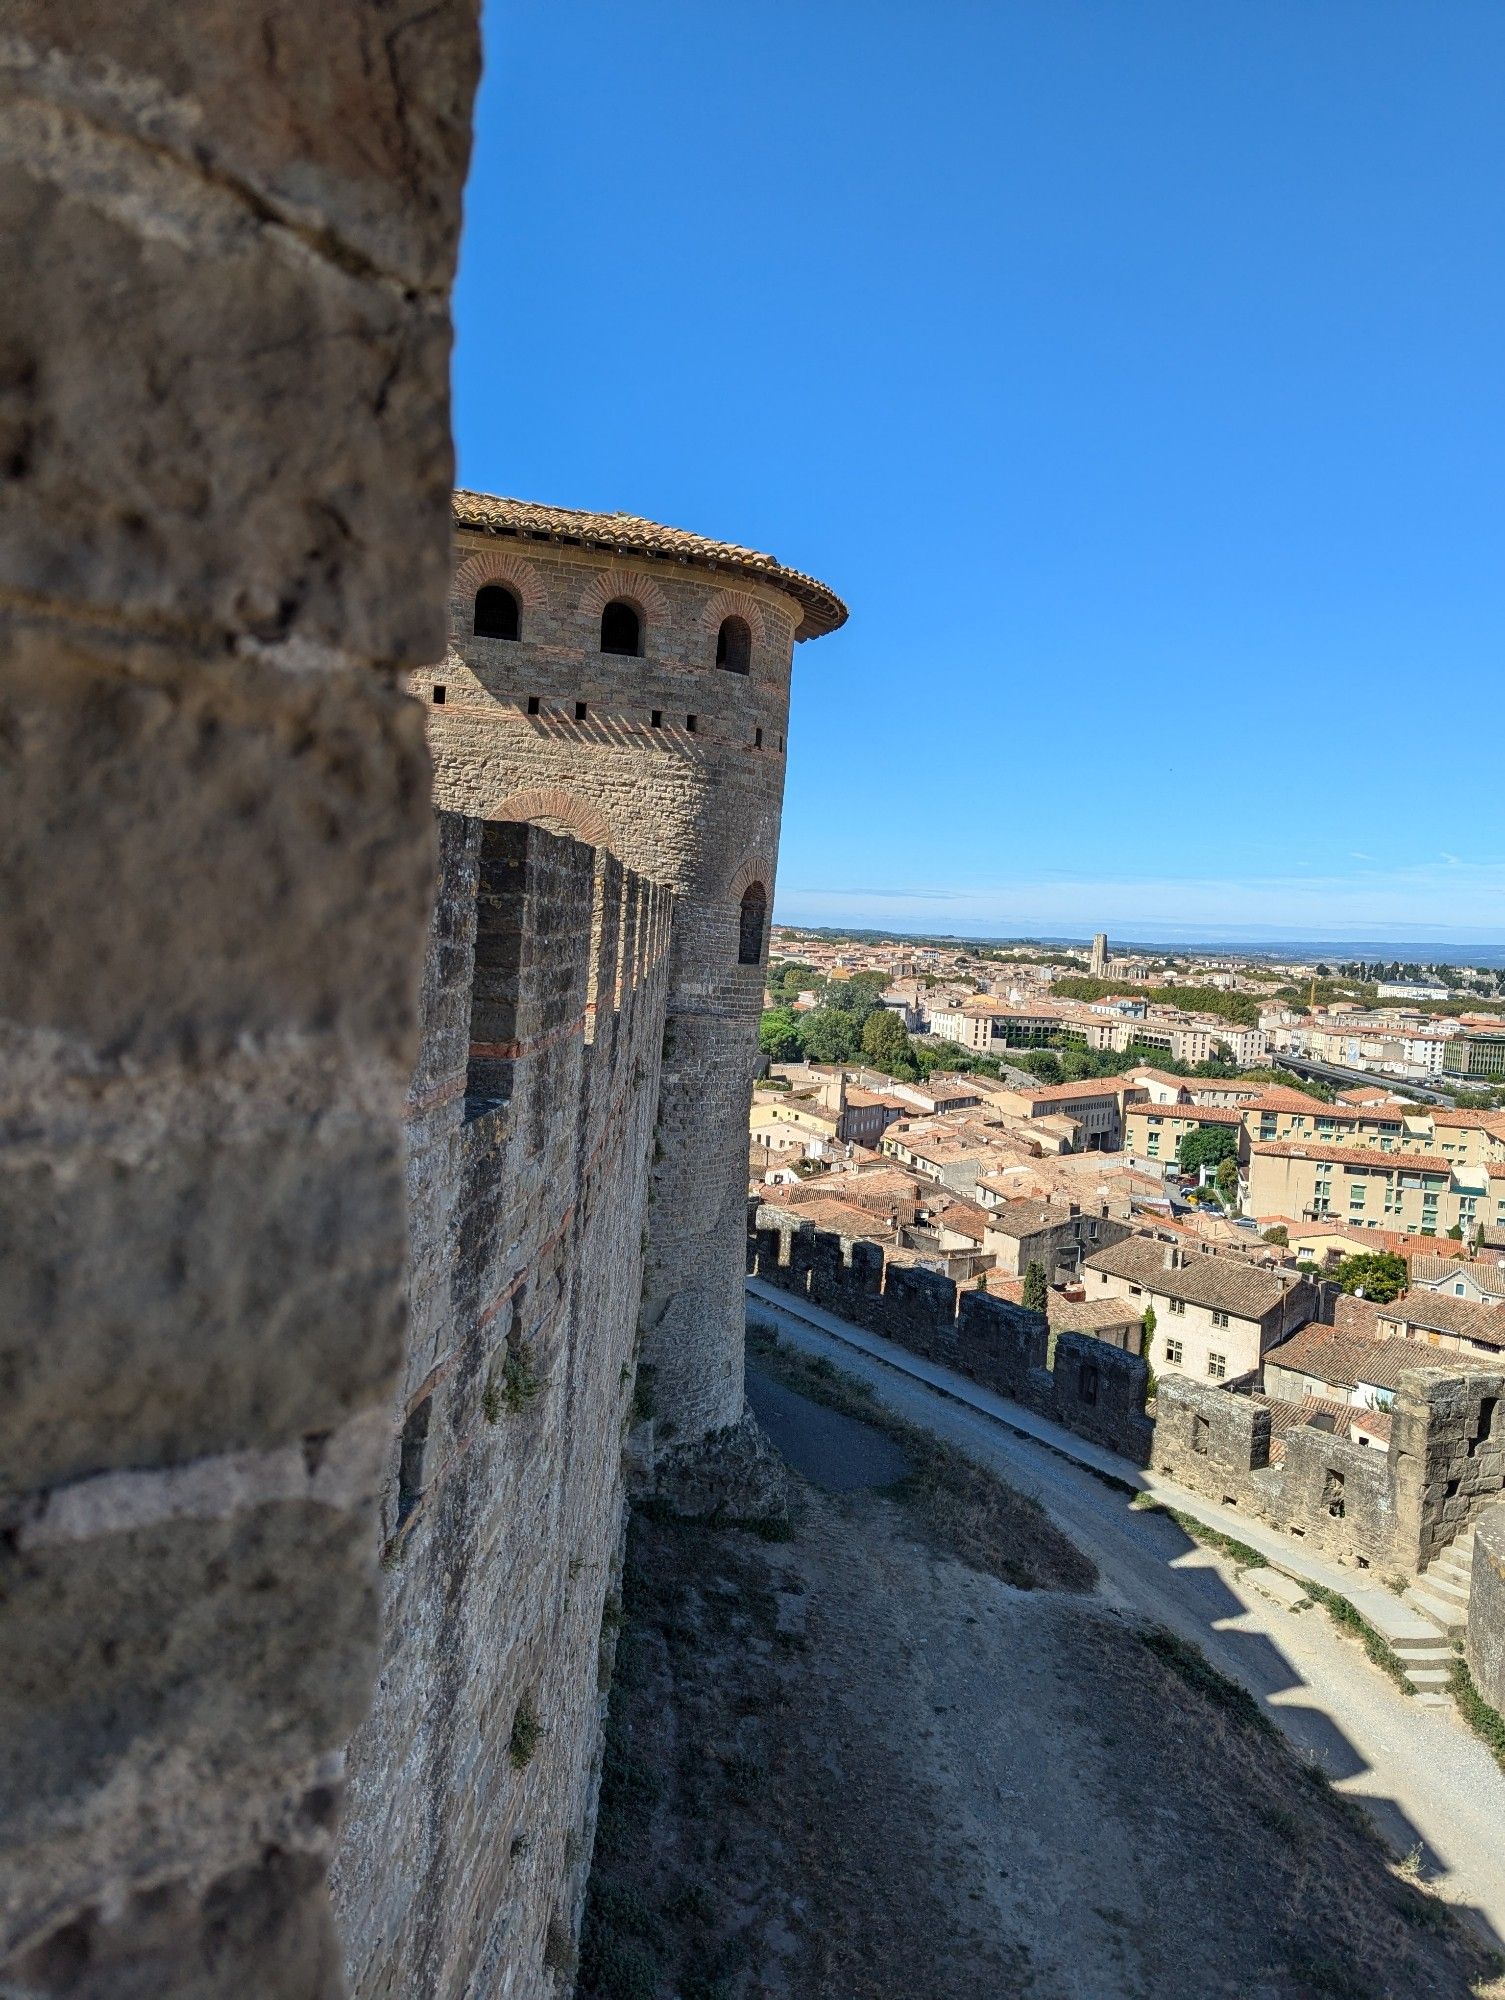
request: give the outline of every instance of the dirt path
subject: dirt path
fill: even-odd
[[[582,2000],[1064,2000],[1299,2000],[1322,1995],[1461,2000],[1488,1969],[1479,1948],[1434,1901],[1395,1876],[1358,1813],[1300,1767],[1251,1702],[1171,1636],[1150,1637],[1094,1593],[1017,1588],[939,1552],[947,1518],[865,1490],[831,1494],[804,1484],[790,1542],[767,1544],[740,1532],[639,1516],[632,1530],[601,1820],[579,1991]],[[1003,1511],[1004,1533],[1027,1526],[1031,1516]]]

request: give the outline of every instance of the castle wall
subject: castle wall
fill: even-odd
[[[474,0],[443,0],[398,22],[378,0],[169,8],[17,0],[7,10],[0,207],[10,267],[0,393],[0,1045],[0,1228],[8,1258],[0,1320],[0,1988],[36,1996],[326,1998],[341,1986],[324,1873],[340,1792],[338,1752],[364,1711],[377,1658],[375,1490],[403,1339],[401,1101],[411,1067],[433,850],[422,717],[395,677],[438,654],[449,567],[448,301],[478,53]]]
[[[350,1798],[334,1886],[354,1995],[431,2000],[479,1992],[528,2000],[551,1989],[549,1970],[574,1929],[593,1829],[603,1610],[614,1585],[622,1516],[622,1450],[632,1410],[644,1211],[668,965],[669,891],[626,872],[609,856],[527,825],[492,826],[442,813],[442,869],[424,985],[424,1033],[407,1116],[413,1314],[382,1484],[383,1646],[377,1702],[350,1747]]]
[[[1505,1508],[1497,1507],[1483,1514],[1476,1530],[1465,1649],[1469,1669],[1482,1697],[1498,1712],[1505,1713]]]
[[[623,1450],[633,1406],[643,1227],[667,983],[671,896],[596,850],[525,824],[490,825],[442,814],[441,873],[424,985],[422,1048],[408,1099],[411,1331],[388,1439],[381,1503],[385,1634],[377,1702],[350,1749],[350,1801],[334,1882],[354,1995],[437,2000],[473,1993],[537,2000],[568,1955],[592,1839],[602,1682],[603,1610],[615,1586],[623,1505]]]
[[[746,1271],[825,1308],[934,1362],[940,1363],[1142,1465],[1148,1463],[1153,1427],[1143,1411],[1149,1374],[1143,1359],[1085,1335],[1062,1335],[1057,1341],[1053,1368],[1047,1368],[1048,1330],[1045,1317],[976,1289],[959,1293],[953,1280],[919,1266],[886,1262],[880,1245],[822,1230],[771,1203],[749,1204]]]
[[[440,802],[483,819],[516,812],[605,846],[626,866],[677,891],[643,1320],[666,1442],[690,1441],[742,1417],[742,1248],[747,1122],[766,960],[766,922],[759,964],[739,965],[739,899],[750,882],[761,882],[771,912],[783,787],[791,657],[799,606],[773,585],[676,564],[461,531],[446,659],[412,681],[428,707]],[[522,603],[519,640],[478,637],[472,632],[474,591],[488,579],[512,589]],[[600,654],[600,610],[612,596],[628,596],[643,610],[644,658]],[[735,613],[754,634],[749,673],[734,673],[714,665],[719,621]]]

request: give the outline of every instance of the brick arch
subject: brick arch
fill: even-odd
[[[702,622],[710,643],[713,659],[715,641],[722,622],[729,616],[741,617],[748,625],[752,636],[753,664],[758,665],[758,651],[768,643],[768,630],[764,617],[764,608],[757,599],[745,593],[724,587],[719,589],[707,600],[702,613]]]
[[[607,604],[615,599],[626,599],[637,607],[647,627],[670,618],[670,604],[663,591],[653,579],[641,573],[615,567],[592,577],[580,598],[580,612],[583,618],[597,624]]]
[[[542,823],[546,822],[563,826],[576,838],[588,845],[617,852],[611,824],[598,806],[565,787],[547,786],[514,793],[485,816],[496,821]]]
[[[460,565],[456,575],[456,585],[461,594],[472,599],[477,591],[486,584],[501,583],[514,590],[524,611],[534,613],[541,611],[545,604],[544,588],[535,568],[510,549],[488,549],[473,551]]]
[[[761,884],[771,905],[774,868],[771,860],[761,856],[752,856],[745,859],[732,879],[727,892],[727,902],[734,907],[740,905],[741,899],[746,890],[755,883]]]

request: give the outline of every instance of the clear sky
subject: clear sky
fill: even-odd
[[[630,511],[763,549],[830,582],[853,608],[842,633],[798,648],[777,915],[787,920],[959,931],[1505,938],[1505,794],[1499,746],[1505,623],[1505,0],[492,0],[457,306],[456,416],[463,483],[559,504]]]

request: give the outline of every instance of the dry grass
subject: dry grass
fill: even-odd
[[[960,1451],[888,1411],[862,1382],[845,1374],[823,1357],[812,1357],[783,1341],[765,1324],[749,1324],[748,1349],[762,1370],[791,1390],[883,1433],[903,1450],[912,1469],[885,1495],[906,1505],[937,1547],[977,1570],[1019,1588],[1091,1590],[1098,1579],[1094,1565],[1052,1522],[1038,1501],[973,1462]]]

